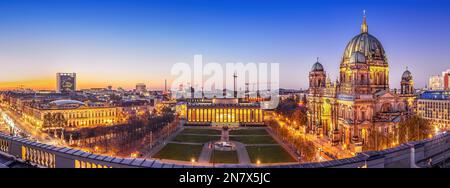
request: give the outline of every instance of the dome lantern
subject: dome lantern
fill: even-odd
[[[361,33],[368,33],[368,26],[366,20],[366,12],[364,9],[363,14],[363,21],[361,27]]]

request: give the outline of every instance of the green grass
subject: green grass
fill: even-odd
[[[239,163],[238,158],[237,152],[235,151],[223,151],[215,150],[213,155],[211,155],[211,162],[218,163],[232,163],[236,164]]]
[[[192,128],[186,128],[179,134],[199,134],[216,135],[220,135],[221,133],[221,131],[220,130],[210,129]]]
[[[265,129],[261,129],[247,128],[249,129],[245,129],[233,130],[229,132],[229,135],[268,135],[267,131]]]
[[[180,134],[176,136],[172,141],[181,142],[199,143],[205,143],[211,141],[215,141],[220,140],[220,136],[198,135],[186,135]]]
[[[258,159],[261,163],[274,163],[291,162],[295,162],[295,160],[280,146],[247,146],[246,148],[249,155],[252,163],[257,163]]]
[[[156,154],[153,158],[162,159],[167,159],[185,161],[191,161],[192,158],[196,158],[194,159],[197,160],[202,150],[202,145],[196,145],[182,144],[168,143],[165,147]]]
[[[231,136],[230,135],[229,140],[240,142],[244,144],[277,144],[277,142],[269,135],[265,136],[267,135],[259,136],[261,135],[254,135],[252,136]]]

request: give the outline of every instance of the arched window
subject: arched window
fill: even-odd
[[[391,112],[392,111],[391,104],[387,103],[384,103],[381,108],[381,112]]]

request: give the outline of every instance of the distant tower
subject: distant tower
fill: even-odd
[[[249,83],[247,83],[249,82],[245,83],[245,96],[248,101],[249,97]]]
[[[165,79],[164,93],[167,93],[167,79]]]
[[[234,98],[237,98],[236,81],[237,77],[236,72],[233,74],[234,84]]]
[[[75,92],[76,90],[76,73],[58,73],[56,74],[57,78],[57,87],[56,91],[59,93],[66,93]]]
[[[194,99],[194,93],[195,91],[193,87],[191,85],[190,89],[191,95],[191,99]]]
[[[202,93],[202,99],[204,99],[205,98],[204,91],[203,87],[201,87],[202,91],[201,95]]]

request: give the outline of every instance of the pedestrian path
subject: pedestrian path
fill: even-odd
[[[209,162],[211,158],[213,147],[210,147],[210,142],[206,143],[203,146],[201,153],[199,157],[199,161],[197,162],[202,163],[209,163]]]
[[[155,142],[156,143],[160,143],[154,147],[149,150],[147,154],[143,155],[147,158],[149,158],[154,155],[158,152],[169,143],[169,141],[173,140],[173,138],[179,134],[183,129],[184,128],[180,128],[180,129],[173,133],[168,137],[164,139],[161,139]]]
[[[245,145],[239,142],[233,141],[229,141],[231,142],[235,145],[236,149],[236,150],[238,157],[239,164],[251,164],[251,161],[247,151]]]

